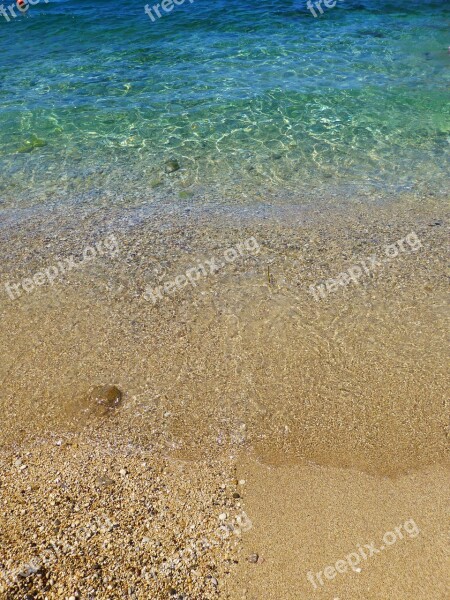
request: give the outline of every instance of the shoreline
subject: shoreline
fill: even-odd
[[[390,589],[393,600],[427,597],[419,582],[428,579],[437,600],[444,599],[438,578],[441,559],[434,561],[430,549],[441,543],[447,458],[444,397],[446,384],[445,319],[445,257],[448,205],[445,199],[429,198],[420,205],[405,196],[390,204],[347,204],[327,213],[319,207],[269,208],[211,206],[151,207],[142,210],[114,209],[36,211],[1,234],[1,304],[3,362],[0,373],[4,417],[0,445],[1,462],[0,489],[4,501],[1,569],[9,571],[19,559],[25,561],[48,546],[55,520],[62,531],[73,531],[75,521],[89,524],[100,506],[110,507],[119,526],[109,532],[96,532],[46,569],[21,579],[10,600],[33,585],[49,598],[175,598],[284,599],[307,597],[378,600]],[[397,545],[360,573],[335,576],[315,591],[306,578],[307,571],[322,572],[362,543],[377,537],[412,518],[424,533],[408,545]],[[53,264],[56,256],[82,258],[84,249],[112,234],[117,237],[117,257],[98,256],[82,269],[72,269],[51,285],[41,284],[11,302],[3,290],[4,281],[21,281]],[[153,496],[162,520],[181,535],[182,546],[227,529],[231,535],[212,544],[196,563],[191,557],[142,580],[142,567],[161,563],[177,544],[163,525],[147,536],[142,528],[147,492]],[[253,236],[260,252],[241,254],[219,273],[209,274],[154,304],[143,298],[147,285],[163,285]],[[399,246],[395,257],[350,285],[340,285],[318,303],[308,291],[310,285],[324,285],[372,255],[383,256],[384,249],[413,232],[420,244],[416,252]],[[88,402],[91,387],[107,384],[118,386],[124,396],[120,406],[101,418]],[[99,559],[105,560],[105,581],[92,577]],[[143,537],[163,545],[139,547]],[[121,593],[107,591],[113,577]],[[243,512],[251,528],[238,527]],[[37,498],[54,496],[50,503],[38,505]],[[109,502],[110,485],[117,495]],[[392,588],[400,571],[401,583]]]

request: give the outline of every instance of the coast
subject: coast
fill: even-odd
[[[0,373],[3,413],[1,436],[0,513],[2,592],[8,600],[28,595],[40,598],[224,598],[237,599],[317,597],[409,600],[413,597],[444,599],[443,544],[446,450],[444,394],[447,385],[445,331],[445,256],[448,198],[424,197],[420,204],[406,195],[393,202],[335,202],[333,207],[304,202],[287,208],[270,204],[255,211],[191,201],[189,208],[149,204],[135,209],[85,206],[17,213],[1,231],[1,281],[20,281],[54,263],[54,256],[82,258],[82,250],[114,234],[115,260],[95,260],[12,301],[4,290],[1,301],[3,359]],[[158,277],[171,282],[181,273],[250,239],[259,252],[245,252],[224,269],[153,303],[144,298],[146,287]],[[378,269],[316,302],[309,289],[413,233],[416,251],[402,253]],[[122,392],[121,403],[101,413],[93,410],[90,389],[109,383]],[[339,574],[336,565],[366,544],[379,552]],[[413,539],[403,526],[412,519],[420,531]],[[397,537],[384,551],[380,549],[388,531]]]

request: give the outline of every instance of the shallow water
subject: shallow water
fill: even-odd
[[[447,1],[397,0],[347,0],[315,20],[302,2],[279,0],[269,3],[214,0],[187,3],[153,23],[144,12],[144,4],[53,0],[33,6],[26,15],[7,22],[0,15],[0,196],[3,206],[23,206],[47,201],[76,202],[82,195],[94,203],[103,199],[128,204],[175,191],[185,201],[193,191],[207,199],[213,191],[227,200],[246,202],[245,196],[268,190],[321,190],[364,191],[444,190],[449,147],[447,30],[450,11]],[[177,159],[182,169],[169,175],[163,164],[169,159]]]
[[[124,392],[124,404],[111,416],[118,431],[145,448],[163,440],[167,450],[185,458],[212,455],[225,449],[253,451],[266,462],[311,462],[391,475],[445,461],[445,393],[447,381],[445,258],[446,216],[441,199],[423,199],[420,207],[407,197],[395,205],[367,206],[313,215],[302,209],[255,215],[251,210],[149,208],[142,210],[109,207],[96,210],[57,208],[45,217],[35,212],[1,232],[2,282],[18,283],[72,255],[80,266],[28,292],[22,288],[20,297],[9,299],[2,285],[0,346],[4,349],[0,375],[4,412],[1,441],[42,436],[73,429],[101,430],[103,421],[85,410],[87,396],[94,385],[115,384]],[[317,301],[310,292],[310,286],[325,282],[375,254],[383,261],[377,269]],[[213,259],[220,269],[159,298],[156,288]],[[92,247],[113,232],[120,251],[112,257],[108,253],[82,265],[83,248]],[[411,233],[420,242],[388,260],[384,248]],[[227,261],[228,251],[253,237],[259,248]]]
[[[445,185],[449,135],[445,88],[449,61],[444,36],[450,8],[443,2],[346,2],[315,20],[299,2],[194,2],[152,24],[141,7],[87,1],[39,4],[24,17],[1,23],[0,171],[2,200],[0,238],[1,390],[5,416],[1,441],[69,429],[102,426],[83,410],[90,387],[114,383],[124,391],[124,405],[116,414],[118,429],[148,445],[156,438],[184,456],[219,450],[250,448],[269,461],[303,460],[393,474],[444,460],[444,311]],[[383,271],[318,303],[308,291],[411,232],[424,239],[424,252],[406,254]],[[21,283],[73,256],[80,263],[85,247],[94,247],[110,233],[118,238],[120,251],[117,257],[101,256],[27,292]],[[226,269],[153,306],[144,293],[174,280],[194,265],[219,256]],[[253,236],[262,250],[225,265],[224,252]],[[11,299],[8,284],[22,285],[19,298]],[[178,161],[180,169],[167,173],[166,160]]]

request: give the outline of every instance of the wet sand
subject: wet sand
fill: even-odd
[[[440,466],[434,466],[396,478],[369,475],[353,470],[345,470],[315,465],[273,467],[248,460],[240,466],[239,476],[245,479],[247,492],[245,506],[252,518],[253,528],[244,537],[242,556],[247,557],[258,553],[258,562],[240,561],[237,575],[230,582],[233,598],[251,600],[265,598],[269,600],[298,598],[328,600],[430,599],[443,600],[448,596],[447,564],[448,558],[448,470]]]
[[[152,465],[187,464],[186,473],[168,474],[170,492],[148,486],[171,507],[164,527],[190,537],[179,523],[201,521],[201,530],[211,535],[228,501],[235,514],[244,509],[253,526],[247,531],[232,531],[233,557],[226,537],[196,564],[183,564],[175,587],[159,575],[150,583],[135,572],[132,562],[159,564],[171,548],[169,531],[152,530],[148,538],[161,540],[162,551],[140,555],[118,535],[104,552],[119,556],[132,593],[119,584],[79,585],[82,598],[165,597],[174,590],[173,597],[276,598],[444,598],[442,577],[447,415],[446,285],[447,203],[441,198],[403,198],[387,204],[362,200],[340,205],[225,207],[195,203],[180,207],[151,205],[134,209],[89,207],[11,213],[1,230],[2,282],[20,282],[71,256],[80,263],[84,250],[114,234],[119,252],[111,257],[107,252],[13,300],[1,289],[2,396],[2,498],[8,502],[20,493],[25,513],[13,509],[2,514],[1,532],[20,531],[3,535],[2,570],[29,555],[30,540],[20,520],[36,505],[44,532],[60,510],[43,502],[48,492],[28,490],[30,479],[49,482],[49,465],[56,460],[77,494],[84,477],[94,485],[98,471],[114,472],[130,448],[129,491],[119,490],[117,521],[125,529],[127,507],[144,501],[146,486],[139,473],[140,452]],[[416,538],[398,541],[359,573],[344,573],[316,591],[306,577],[307,571],[321,572],[361,544],[376,538],[411,518],[422,531]],[[74,558],[47,569],[55,581],[45,593],[49,599],[75,595],[76,580],[87,578],[98,552],[87,539],[83,548],[83,577]],[[89,389],[114,383],[123,391],[123,405],[100,417],[89,404]],[[172,281],[200,264],[206,269],[196,281],[153,301],[147,292]],[[342,286],[330,282],[373,255],[381,263]],[[75,439],[83,452],[61,454],[59,440]],[[384,249],[403,239],[396,255],[389,258]],[[225,482],[227,502],[213,495]],[[34,463],[21,471],[18,459],[25,462],[28,451]],[[316,301],[309,288],[330,290]],[[254,552],[265,560],[251,564],[245,559]],[[3,592],[19,598],[25,587]],[[217,272],[206,271],[212,260],[221,265]],[[89,507],[80,506],[81,516],[89,520]],[[34,543],[49,544],[47,532]],[[93,487],[81,491],[88,503]],[[134,523],[141,536],[139,514]],[[32,573],[24,582],[38,581]]]

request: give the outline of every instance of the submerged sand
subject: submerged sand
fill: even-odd
[[[10,214],[1,230],[2,282],[19,283],[70,257],[81,264],[84,250],[114,235],[118,251],[106,252],[27,292],[13,300],[1,289],[2,403],[1,458],[1,569],[8,574],[51,543],[56,520],[62,538],[106,511],[115,525],[109,533],[98,531],[40,572],[15,577],[2,585],[5,598],[65,598],[303,598],[376,599],[445,598],[444,551],[447,426],[446,273],[447,211],[444,199],[403,197],[386,205],[365,200],[332,205],[229,207],[196,205],[129,208],[76,207]],[[421,532],[415,536],[406,535],[362,565],[326,579],[323,571],[365,543],[382,540],[384,534],[412,519]],[[89,406],[89,389],[111,383],[123,390],[123,403],[104,416]],[[173,283],[199,264],[204,270],[197,280],[177,290]],[[199,556],[187,558],[185,548],[203,538],[214,540]],[[357,266],[361,276],[336,283],[342,273],[354,273]],[[149,525],[143,516],[152,504],[156,516]],[[167,570],[164,562],[181,559]],[[306,576],[312,571],[316,588]],[[212,261],[220,268],[208,271]]]

